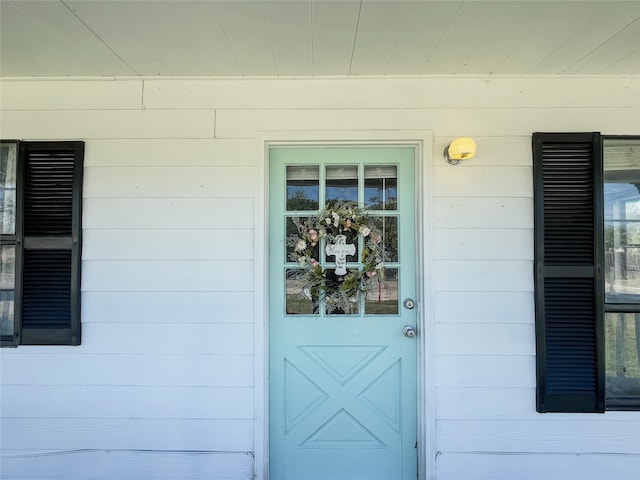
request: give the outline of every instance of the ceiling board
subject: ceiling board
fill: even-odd
[[[600,9],[594,8],[592,14],[575,34],[555,50],[551,52],[533,68],[528,71],[533,74],[544,74],[567,70],[571,66],[567,64],[567,58],[578,59],[583,58],[609,40],[611,31],[617,32],[629,25],[628,10],[624,5],[613,3],[609,5],[603,5]]]
[[[530,20],[542,16],[546,8],[543,2],[511,2],[507,8],[470,56],[458,69],[458,73],[466,74],[475,73],[492,74],[494,70],[505,58],[509,58],[519,46],[529,37],[536,27],[536,23]]]
[[[294,2],[288,1],[266,1],[262,2],[263,9],[272,46],[278,75],[313,75],[311,20],[311,2],[298,0]],[[297,20],[291,21],[291,16]]]
[[[265,20],[260,2],[230,1],[214,1],[213,5],[235,58],[243,75],[277,75],[276,67],[267,29],[265,24]]]
[[[600,69],[595,73],[600,73],[619,63],[640,50],[640,19],[635,21],[573,65],[567,70],[571,73],[583,73]],[[635,72],[638,73],[638,65],[636,62],[635,67]]]
[[[159,65],[156,75],[194,75],[202,69],[192,50],[186,43],[162,3],[157,1],[130,1],[112,3],[122,18],[126,18],[128,24],[136,33],[141,42]]]
[[[471,59],[477,45],[481,43],[504,13],[509,4],[505,2],[492,1],[494,2],[462,2],[448,26],[436,49],[425,66],[423,73],[434,74],[458,73],[468,60]]]
[[[354,47],[350,73],[355,75],[368,74],[374,74],[378,72],[385,72],[406,19],[411,2],[407,1],[386,2],[382,4],[365,0],[362,4]]]
[[[385,73],[390,74],[421,74],[425,65],[435,50],[448,25],[458,8],[458,2],[428,2],[416,1],[411,4],[402,32],[401,31]]]
[[[624,75],[637,74],[639,69],[638,67],[640,64],[640,50],[635,51],[635,52],[612,65],[601,72],[603,74],[616,75]]]
[[[115,55],[83,23],[79,21],[70,9],[62,3],[46,1],[33,1],[19,3],[20,10],[40,25],[42,30],[48,32],[49,36],[47,54],[52,61],[64,56],[70,57],[76,75],[109,75],[115,72],[119,75],[129,75],[135,73],[129,68]],[[23,31],[20,36],[25,36]]]
[[[231,50],[224,32],[211,2],[205,2],[197,0],[181,2],[171,1],[162,2],[165,10],[180,33],[183,40],[203,70],[197,75],[225,76],[232,75],[240,75],[241,71]]]
[[[312,30],[314,75],[348,75],[351,62],[354,40],[360,9],[360,2],[356,0],[345,0],[340,2],[312,1]]]
[[[122,7],[121,2],[111,1],[88,2],[81,0],[65,0],[65,2],[86,25],[102,39],[118,57],[139,75],[158,75],[167,74],[168,67],[162,61],[145,42],[139,33],[138,25],[127,16],[127,10]]]

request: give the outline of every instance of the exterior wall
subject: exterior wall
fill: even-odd
[[[264,414],[259,399],[263,373],[253,367],[264,363],[253,354],[264,348],[254,335],[264,318],[256,293],[257,243],[264,241],[264,232],[255,229],[263,204],[257,137],[264,131],[302,132],[372,130],[431,131],[433,136],[431,206],[433,246],[431,270],[433,331],[428,354],[435,389],[427,393],[435,402],[433,449],[426,448],[432,477],[438,479],[635,479],[640,469],[640,412],[611,412],[601,415],[535,413],[535,368],[531,133],[535,131],[600,131],[605,134],[640,134],[640,78],[418,78],[206,80],[202,79],[6,80],[0,83],[0,132],[3,139],[49,140],[78,139],[86,141],[83,228],[83,338],[81,347],[23,347],[1,350],[2,478],[173,478],[252,479],[255,454],[260,460],[265,446],[254,440]],[[467,164],[452,168],[441,157],[447,142],[462,135],[475,137],[479,154]]]

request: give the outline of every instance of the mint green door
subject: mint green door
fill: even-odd
[[[271,147],[269,153],[269,370],[270,480],[413,480],[417,477],[416,420],[416,340],[413,335],[416,324],[416,249],[415,148],[407,146],[354,147]],[[384,259],[384,270],[370,272],[369,290],[364,294],[350,296],[348,310],[331,307],[323,302],[323,289],[312,291],[300,281],[300,267],[295,258],[297,222],[320,232],[322,226],[311,220],[328,205],[339,201],[356,203],[373,225]],[[328,237],[320,237],[311,254],[330,278],[339,257],[327,254]],[[345,266],[351,271],[364,269],[361,259],[366,239],[375,235],[364,229],[370,236],[351,238]]]

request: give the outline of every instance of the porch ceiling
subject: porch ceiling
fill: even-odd
[[[476,75],[605,75],[640,74],[640,1],[472,1],[294,0],[178,1],[0,0],[0,75],[4,77],[57,76],[318,76],[471,74]]]

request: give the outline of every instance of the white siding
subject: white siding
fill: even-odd
[[[256,231],[257,137],[262,131],[427,130],[433,133],[432,197],[426,200],[432,215],[433,265],[428,273],[433,287],[433,351],[427,354],[434,367],[435,449],[428,463],[436,480],[481,479],[636,479],[640,470],[640,413],[611,411],[603,415],[542,415],[535,413],[535,351],[533,297],[533,225],[531,133],[535,131],[600,131],[606,134],[640,134],[640,85],[637,77],[565,78],[403,78],[242,80],[168,79],[2,81],[0,94],[2,138],[86,140],[83,228],[83,339],[80,347],[24,347],[1,350],[2,478],[81,478],[89,470],[93,478],[250,479],[263,445],[255,444],[256,412],[255,355],[254,333],[263,313],[255,311],[254,271],[263,259],[255,258],[255,243],[264,241],[264,232]],[[478,144],[478,155],[467,164],[452,168],[441,159],[444,146],[456,136],[473,136]]]

